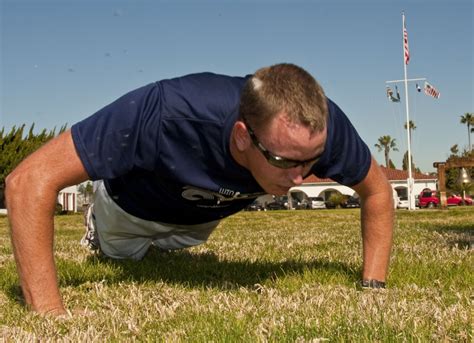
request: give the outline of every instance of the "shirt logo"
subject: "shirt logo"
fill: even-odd
[[[230,206],[232,201],[251,199],[266,194],[262,192],[260,193],[253,193],[243,194],[237,191],[232,190],[224,188],[220,188],[218,192],[213,191],[189,185],[184,187],[181,194],[184,199],[194,202],[197,207],[215,208],[224,207]]]

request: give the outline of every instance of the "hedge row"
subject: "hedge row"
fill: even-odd
[[[40,133],[36,134],[33,132],[35,124],[33,122],[27,134],[25,134],[25,124],[18,127],[14,126],[7,134],[4,127],[0,130],[0,208],[3,208],[3,190],[6,176],[26,157],[50,139],[56,136],[56,129],[50,130],[43,129]],[[66,129],[66,125],[59,130],[58,134],[64,132]]]

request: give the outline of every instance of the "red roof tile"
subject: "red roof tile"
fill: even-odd
[[[383,166],[380,166],[382,170],[387,177],[389,181],[402,180],[406,180],[408,177],[408,171],[394,169],[390,169]],[[303,183],[330,183],[334,182],[332,179],[328,178],[321,179],[314,175],[311,175],[304,179]],[[413,172],[412,171],[412,175],[415,180],[436,180],[437,178],[436,176],[426,175],[421,173]]]
[[[382,170],[385,174],[389,180],[406,180],[408,177],[408,171],[403,170],[391,169],[387,168],[383,166],[380,166]],[[436,180],[438,176],[427,175],[422,173],[418,173],[413,171],[412,173],[412,177],[416,180]]]

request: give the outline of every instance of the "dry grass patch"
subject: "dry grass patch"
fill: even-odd
[[[474,207],[443,211],[397,212],[395,242],[388,290],[362,291],[357,285],[361,268],[361,252],[359,212],[354,210],[242,212],[222,222],[207,244],[183,251],[167,253],[151,251],[142,262],[118,261],[91,256],[78,242],[82,234],[82,218],[78,216],[57,217],[56,253],[62,294],[70,310],[79,313],[66,320],[44,319],[23,309],[4,217],[0,219],[0,240],[3,244],[0,251],[0,307],[0,337],[7,341],[57,340],[74,341],[136,341],[197,342],[220,341],[281,341],[304,342],[345,341],[472,341],[471,296],[474,282],[472,250]]]

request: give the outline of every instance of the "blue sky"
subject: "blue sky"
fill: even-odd
[[[467,112],[474,112],[473,0],[416,0],[408,1],[364,0],[360,1],[326,0],[313,1],[293,0],[220,1],[68,0],[0,0],[0,126],[9,129],[15,125],[36,123],[37,130],[72,124],[88,116],[130,90],[157,80],[202,71],[209,71],[231,75],[246,75],[263,66],[281,62],[292,62],[305,68],[322,84],[326,92],[347,114],[380,163],[384,162],[383,156],[374,146],[380,136],[390,135],[396,139],[399,151],[390,155],[396,166],[401,169],[403,154],[406,150],[405,104],[390,103],[385,96],[385,80],[403,79],[402,31],[401,12],[405,10],[411,58],[407,73],[409,78],[424,77],[442,93],[438,100],[416,92],[415,84],[409,84],[410,119],[415,120],[412,149],[415,162],[424,172],[433,171],[432,162],[445,160],[453,144],[467,148],[467,127],[460,124],[460,116]],[[400,83],[399,90],[404,97],[404,87]]]

